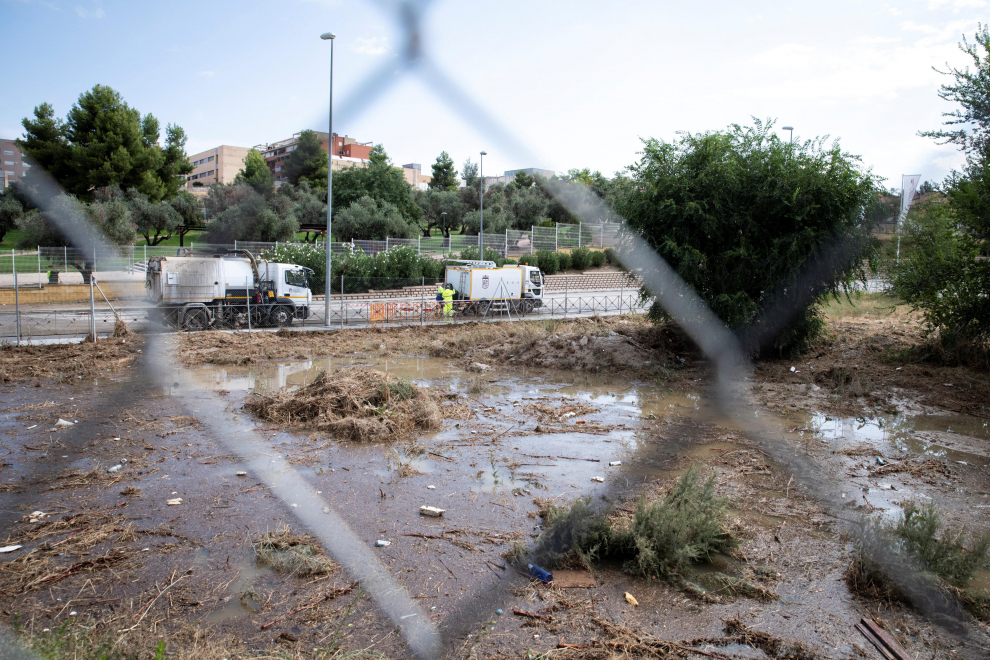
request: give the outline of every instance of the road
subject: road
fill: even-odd
[[[381,326],[444,322],[442,318],[436,318],[437,301],[405,298],[355,300],[345,299],[342,311],[339,300],[331,299],[330,327],[357,328],[373,325]],[[638,290],[620,289],[555,292],[545,295],[544,306],[526,315],[512,315],[513,321],[521,318],[530,319],[600,316],[646,311],[640,303]],[[20,335],[22,343],[47,343],[82,340],[90,331],[90,306],[77,304],[70,306],[41,305],[22,306],[20,313]],[[155,309],[147,304],[131,304],[114,307],[132,332],[166,331],[161,324],[149,318],[148,311]],[[0,310],[0,343],[15,344],[18,333],[14,309],[8,305]],[[325,330],[323,297],[318,297],[313,304],[313,315],[305,321],[293,321],[292,329]],[[96,307],[97,336],[107,336],[112,333],[116,319],[114,311],[104,302]],[[376,312],[395,316],[390,321],[369,321]],[[478,321],[478,316],[465,316],[457,313],[453,322]],[[509,315],[491,314],[487,320],[507,320]],[[425,307],[426,318],[420,319],[421,304]]]

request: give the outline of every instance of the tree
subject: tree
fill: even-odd
[[[465,187],[478,189],[480,184],[479,169],[478,164],[473,163],[469,157],[465,162],[462,169],[461,178],[465,181]]]
[[[618,208],[633,229],[652,246],[730,328],[743,333],[748,349],[779,353],[800,349],[823,328],[821,305],[826,295],[849,289],[855,279],[865,279],[864,262],[872,262],[879,245],[862,219],[864,207],[878,194],[878,180],[860,166],[859,159],[842,151],[837,142],[825,147],[823,140],[790,145],[779,140],[772,130],[772,121],[748,127],[733,125],[726,130],[684,135],[674,142],[645,139],[642,159],[632,167],[632,184],[625,191]],[[662,308],[655,304],[650,313],[656,321],[665,317]],[[802,273],[817,269],[814,282],[802,279]],[[778,326],[770,326],[781,318],[786,309],[790,320]],[[777,311],[765,319],[759,314],[773,305]]]
[[[452,229],[460,227],[467,210],[456,191],[446,190],[429,189],[425,191],[416,191],[415,198],[417,204],[422,211],[422,215],[419,222],[423,237],[430,237],[432,228],[440,229],[445,236],[449,236]]]
[[[442,151],[432,166],[432,178],[429,184],[429,189],[456,191],[459,186],[457,179],[457,171],[453,160],[446,151]]]
[[[422,212],[413,199],[413,187],[406,181],[402,169],[391,166],[391,161],[381,145],[376,145],[369,156],[370,162],[367,168],[352,167],[340,171],[334,174],[333,202],[336,216],[336,209],[346,209],[366,195],[379,202],[386,202],[395,206],[408,223],[415,223]]]
[[[242,199],[237,203],[228,205],[207,223],[205,241],[214,244],[233,244],[235,240],[242,241],[274,242],[291,240],[298,231],[298,222],[291,212],[291,204],[283,197],[273,196],[269,201],[248,186],[243,186],[248,192],[237,191],[236,195]]]
[[[298,186],[287,184],[280,187],[276,194],[292,201],[292,213],[296,218],[300,226],[307,225],[319,225],[325,227],[327,216],[327,206],[325,200],[325,195],[320,189],[311,187],[306,181],[301,181]],[[305,242],[313,242],[321,234],[307,229]]]
[[[68,254],[69,264],[75,267],[82,273],[84,282],[88,284],[90,275],[96,266],[96,259],[103,258],[94,240],[83,243],[72,243],[62,228],[67,223],[86,223],[87,227],[94,229],[103,241],[116,245],[128,245],[133,242],[135,234],[130,208],[123,197],[113,192],[90,204],[81,202],[71,195],[60,193],[48,204],[44,212],[35,210],[23,215],[17,222],[17,228],[23,233],[18,243],[20,248],[49,247],[62,247],[75,248]],[[90,234],[94,239],[98,236]]]
[[[369,196],[364,196],[351,204],[343,210],[335,214],[333,228],[334,236],[338,241],[363,240],[384,240],[388,238],[415,238],[418,232],[417,226],[407,220],[396,206],[390,202],[377,200]]]
[[[34,119],[25,118],[22,122],[26,136],[17,143],[43,170],[48,172],[66,191],[82,198],[89,198],[94,189],[115,185],[125,189],[136,188],[154,202],[177,195],[185,174],[193,171],[184,150],[186,136],[179,126],[167,125],[165,148],[158,144],[160,133],[158,120],[151,114],[142,116],[138,110],[128,106],[119,93],[107,86],[97,85],[82,94],[70,110],[64,122],[55,119],[52,107],[45,102],[34,109]],[[27,181],[30,186],[32,178],[29,173]]]
[[[939,97],[960,106],[945,114],[947,129],[921,132],[941,143],[955,144],[967,156],[963,171],[953,171],[941,185],[946,200],[931,200],[923,206],[916,221],[908,222],[906,230],[915,240],[915,249],[894,268],[894,290],[915,308],[922,310],[927,326],[937,337],[946,355],[955,354],[962,344],[974,341],[985,349],[990,338],[990,182],[990,27],[980,24],[972,41],[964,37],[959,46],[972,62],[973,68],[950,68],[942,73],[953,80],[940,88]]]
[[[496,234],[503,233],[512,226],[513,218],[509,209],[504,185],[496,185],[485,191],[484,222],[484,234]],[[482,216],[480,210],[468,212],[464,219],[464,234],[479,234]]]
[[[234,184],[243,183],[252,187],[259,193],[265,195],[271,194],[274,189],[274,177],[269,167],[261,153],[255,149],[250,149],[245,158],[244,169],[236,175]]]
[[[12,194],[4,193],[0,193],[0,240],[1,242],[6,233],[16,228],[16,222],[23,216],[23,208],[21,204]]]
[[[520,170],[514,176],[512,183],[521,188],[528,189],[534,184],[534,178],[524,171]]]
[[[327,184],[329,161],[329,152],[324,150],[321,141],[313,130],[305,130],[300,133],[295,150],[291,152],[283,168],[290,184],[295,185],[304,180],[314,187],[326,189]]]
[[[182,217],[170,201],[150,202],[144,194],[135,189],[130,189],[126,197],[137,233],[144,237],[147,245],[157,245],[171,237],[183,223]]]

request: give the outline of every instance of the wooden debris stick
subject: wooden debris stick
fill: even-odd
[[[326,592],[313,601],[269,622],[261,626],[258,630],[264,630],[301,612],[315,607],[321,603],[349,593],[357,587],[358,583],[354,582],[347,587],[333,589]]]
[[[525,611],[524,610],[514,609],[513,612],[515,615],[520,616],[542,620],[548,622],[552,621],[549,617],[542,615]]]
[[[912,660],[906,651],[891,636],[872,620],[864,617],[854,626],[888,660]]]

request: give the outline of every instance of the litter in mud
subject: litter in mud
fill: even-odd
[[[443,417],[439,396],[425,389],[387,373],[365,368],[354,368],[343,371],[322,373],[310,384],[298,389],[269,396],[255,394],[245,407],[267,421],[280,424],[327,431],[339,437],[357,440],[392,440],[417,432],[440,430]]]
[[[12,545],[8,546],[0,547],[0,554],[13,552],[22,548],[22,545]]]
[[[854,626],[884,657],[893,660],[911,660],[911,656],[888,634],[873,621],[864,617]]]
[[[75,424],[72,422],[61,418],[54,424],[55,428],[65,428],[73,426]]]
[[[177,506],[182,504],[182,498],[173,498],[167,500],[167,505],[170,506]]]
[[[625,592],[624,595],[626,601],[631,605],[635,607],[639,605],[638,600],[631,594],[629,592]]]
[[[420,514],[430,517],[441,517],[445,512],[445,510],[436,507],[423,505],[419,508]]]

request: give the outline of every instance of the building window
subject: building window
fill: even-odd
[[[212,162],[214,160],[214,156],[210,156],[205,160],[208,162]]]
[[[5,174],[11,177],[15,176],[15,172],[11,171],[6,171]]]
[[[282,167],[281,166],[277,166],[275,169],[276,173],[277,172],[281,171]]]
[[[14,153],[13,151],[5,150],[4,153],[4,155],[14,155]]]

